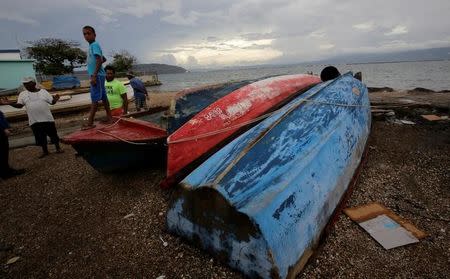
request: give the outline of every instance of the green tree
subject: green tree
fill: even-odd
[[[137,61],[136,57],[131,54],[127,51],[126,50],[122,50],[122,51],[112,54],[113,60],[111,64],[114,68],[115,68],[116,72],[125,72],[131,70],[133,66]]]
[[[86,54],[83,50],[79,48],[80,43],[54,38],[43,38],[35,41],[29,41],[30,46],[25,49],[28,57],[36,59],[35,67],[37,72],[48,75],[58,75],[72,73],[74,68],[82,66],[86,61]]]

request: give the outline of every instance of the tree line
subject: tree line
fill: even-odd
[[[36,59],[35,68],[38,73],[48,75],[55,75],[72,74],[75,68],[79,68],[85,66],[87,55],[85,51],[80,48],[80,44],[75,41],[66,40],[55,38],[43,38],[33,41],[28,41],[29,46],[23,50],[27,58]],[[116,68],[116,72],[126,72],[132,69],[133,65],[137,64],[137,58],[126,50],[122,50],[111,54],[113,61],[109,64]]]

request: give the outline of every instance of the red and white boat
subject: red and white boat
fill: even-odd
[[[257,81],[241,87],[216,101],[197,114],[167,138],[168,147],[167,170],[167,177],[160,186],[166,187],[178,181],[213,152],[221,147],[236,135],[247,129],[264,118],[266,114],[279,108],[307,89],[321,81],[318,76],[300,74],[302,75],[289,75],[273,77]]]

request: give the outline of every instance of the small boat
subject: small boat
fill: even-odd
[[[176,186],[174,196],[167,213],[167,226],[169,231],[185,238],[213,254],[233,268],[238,269],[250,278],[294,278],[302,269],[318,244],[321,235],[347,192],[361,162],[370,131],[371,121],[370,105],[366,86],[348,73],[333,80],[321,83],[304,93],[240,136],[215,153]]]
[[[96,128],[73,133],[63,138],[62,142],[69,144],[95,169],[102,172],[109,172],[139,166],[164,166],[166,162],[167,150],[166,139],[168,134],[182,125],[198,112],[206,107],[211,103],[242,86],[252,81],[241,81],[205,86],[184,90],[176,94],[170,108],[159,107],[146,111],[129,114],[119,118],[114,118],[115,122],[113,125],[107,125],[97,124]]]
[[[265,114],[278,108],[308,88],[320,82],[320,78],[315,75],[289,75],[264,78],[242,86],[216,101],[187,121],[167,138],[168,146],[167,177],[160,186],[166,187],[178,181],[213,152],[221,147],[230,139],[244,131],[260,120]]]
[[[163,158],[166,151],[165,144],[167,133],[165,129],[153,123],[134,118],[114,117],[114,124],[96,124],[95,128],[87,130],[77,131],[63,138],[62,143],[69,144],[93,167],[100,172],[110,172],[135,166],[148,165],[151,161],[154,165],[159,162],[161,164],[161,158]]]

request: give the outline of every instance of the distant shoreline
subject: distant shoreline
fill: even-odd
[[[450,61],[450,59],[432,59],[428,60],[417,60],[411,61],[407,60],[403,61],[391,61],[373,62],[366,62],[348,63],[341,63],[343,64],[338,63],[337,65],[343,65],[341,64],[348,65],[357,65],[376,64],[386,64],[401,63],[405,63],[424,62],[435,62],[446,61]]]

